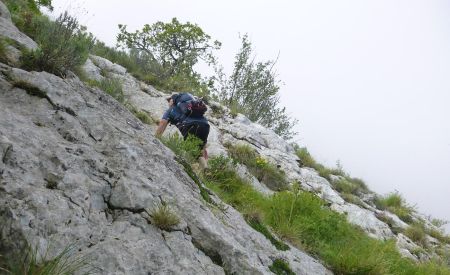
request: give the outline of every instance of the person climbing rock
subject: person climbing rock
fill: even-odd
[[[199,163],[203,169],[207,167],[207,162],[208,156],[206,148],[207,139],[209,134],[210,126],[204,114],[206,112],[207,108],[203,100],[199,99],[188,93],[182,93],[178,94],[174,94],[166,99],[168,100],[169,107],[163,115],[156,132],[156,136],[159,137],[163,134],[166,128],[169,123],[174,125],[179,129],[185,141],[189,135],[193,135],[201,140],[202,142],[200,146],[201,151],[201,155],[199,158]]]

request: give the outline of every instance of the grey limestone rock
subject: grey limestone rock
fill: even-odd
[[[174,159],[174,155],[153,136],[151,127],[134,128],[129,122],[139,123],[131,113],[112,98],[99,90],[87,87],[76,78],[63,79],[44,72],[28,72],[2,65],[0,69],[0,140],[2,159],[2,169],[0,194],[1,254],[8,255],[22,247],[25,241],[38,246],[41,252],[49,245],[54,248],[48,255],[53,255],[74,241],[82,254],[88,255],[91,264],[103,274],[222,274],[226,271],[241,274],[270,274],[269,267],[276,258],[285,258],[297,274],[332,274],[316,260],[295,248],[285,252],[278,251],[266,238],[248,226],[241,214],[228,207],[225,213],[215,213],[201,197],[198,187]],[[150,223],[145,210],[152,208],[162,201],[170,203],[181,220],[180,225],[171,232],[163,231]],[[15,87],[17,80],[26,83]],[[40,93],[27,91],[32,87]]]
[[[30,38],[26,35],[19,31],[16,26],[12,23],[11,18],[9,11],[3,2],[0,1],[0,36],[8,38],[16,42],[26,48],[31,50],[37,48],[37,44]]]

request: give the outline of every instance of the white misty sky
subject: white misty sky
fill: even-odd
[[[319,0],[301,1],[224,1],[200,0],[192,1],[106,0],[53,0],[56,14],[66,9],[100,39],[111,46],[115,45],[118,24],[127,24],[129,30],[141,29],[144,24],[159,21],[167,22],[176,16],[181,22],[197,23],[207,33],[224,44],[218,54],[221,62],[229,73],[235,54],[241,45],[237,34],[249,33],[259,60],[275,59],[280,54],[276,68],[283,85],[281,89],[281,100],[291,114],[300,120],[297,141],[307,148],[318,161],[333,167],[338,159],[351,176],[363,178],[372,190],[382,194],[397,190],[412,204],[416,204],[420,212],[450,221],[449,179],[450,157],[450,26],[450,2],[443,0],[419,0],[323,1]]]

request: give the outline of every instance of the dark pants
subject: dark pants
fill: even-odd
[[[189,122],[191,123],[182,124],[178,127],[185,141],[188,136],[188,135],[192,135],[202,140],[201,149],[205,147],[209,133],[210,127],[208,123],[202,122]]]

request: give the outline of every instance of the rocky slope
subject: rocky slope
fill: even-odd
[[[76,245],[79,254],[88,255],[90,264],[104,274],[270,274],[269,266],[277,259],[285,259],[296,274],[332,274],[320,262],[294,247],[287,251],[279,251],[262,235],[251,228],[237,211],[230,207],[220,209],[202,199],[199,188],[176,160],[174,154],[153,136],[156,127],[143,124],[121,104],[97,88],[90,88],[74,75],[63,79],[45,72],[28,72],[13,67],[20,53],[10,45],[7,64],[0,64],[0,254],[9,258],[23,250],[27,243],[52,256],[72,244]],[[405,228],[406,224],[393,214],[378,210],[368,201],[361,206],[346,202],[327,179],[320,177],[314,169],[301,167],[293,147],[270,130],[252,122],[242,115],[232,116],[227,109],[212,102],[208,117],[212,125],[207,148],[211,156],[227,154],[226,143],[247,144],[285,171],[290,180],[299,180],[304,188],[317,193],[335,211],[346,214],[350,222],[359,226],[371,236],[380,239],[396,239],[400,251],[406,256],[417,260],[418,256],[411,253],[418,247],[404,235],[394,233],[389,226],[378,218],[380,214],[389,215],[398,227]],[[133,78],[123,67],[97,56],[91,56],[83,68],[90,79],[115,78],[120,80],[128,103],[158,119],[166,107],[165,94]],[[164,231],[153,225],[146,210],[163,202],[169,203],[182,220],[174,230]],[[37,47],[34,42],[15,28],[4,5],[0,2],[0,36],[14,40],[17,44],[27,48]],[[241,165],[240,172],[259,191],[268,194],[274,192],[262,184]],[[221,204],[220,199],[211,194],[217,204]],[[166,134],[177,130],[173,126]]]
[[[317,260],[294,248],[281,253],[263,236],[248,226],[239,213],[229,207],[222,212],[215,209],[201,198],[198,187],[174,159],[174,154],[153,136],[151,128],[141,124],[126,108],[98,89],[89,88],[76,77],[63,79],[44,72],[28,72],[0,63],[0,194],[1,254],[7,258],[24,249],[25,242],[35,246],[43,253],[47,250],[50,257],[71,244],[75,244],[81,254],[88,255],[90,264],[102,274],[222,274],[226,273],[247,274],[271,274],[268,267],[278,258],[286,259],[297,274],[330,274]],[[145,210],[162,202],[169,202],[181,219],[181,224],[169,232],[161,230],[152,224]],[[118,66],[110,66],[113,72],[125,74]],[[138,82],[134,80],[124,84],[131,87]]]

